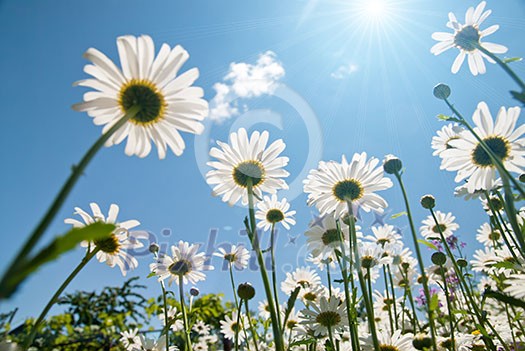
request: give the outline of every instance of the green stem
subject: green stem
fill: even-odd
[[[271,231],[271,237],[270,252],[271,258],[272,280],[273,290],[277,312],[277,317],[278,323],[282,333],[283,333],[284,327],[282,324],[281,317],[280,305],[278,296],[277,281],[276,275],[275,252],[275,224],[272,224]]]
[[[255,350],[258,351],[259,351],[258,344],[258,335],[256,330],[253,324],[250,313],[248,304],[248,300],[244,300],[245,304],[246,315],[248,319],[250,328],[251,329],[252,337],[254,340]]]
[[[70,283],[76,276],[84,267],[97,253],[100,249],[97,248],[92,251],[87,253],[76,268],[69,275],[57,290],[44,308],[33,326],[29,335],[24,342],[23,350],[26,350],[31,346],[40,326],[44,320],[51,307],[55,304],[62,293]]]
[[[186,312],[183,289],[183,276],[179,274],[179,289],[180,301],[183,318],[184,327],[185,331],[184,336],[185,334],[185,349],[188,351],[192,351],[192,347],[191,342],[189,325],[188,324],[188,320]]]
[[[332,287],[331,276],[330,269],[330,265],[327,261],[326,265],[327,273],[328,288],[329,292],[329,296],[332,296]]]
[[[509,66],[508,64],[504,62],[491,52],[486,49],[478,43],[476,46],[479,50],[492,59],[518,84],[522,90],[523,91],[525,91],[525,84],[516,74]]]
[[[249,208],[249,225],[250,227],[248,233],[252,246],[256,254],[259,264],[264,287],[268,302],[272,324],[272,329],[274,337],[275,349],[277,351],[284,351],[284,345],[277,316],[276,309],[273,298],[272,289],[271,289],[264,261],[258,240],[256,228],[253,187],[252,179],[248,177],[247,184],[247,188]]]
[[[389,321],[390,329],[391,333],[393,334],[395,330],[394,325],[392,313],[392,307],[390,301],[392,301],[390,298],[389,288],[389,284],[386,271],[386,267],[384,264],[382,268],[383,270],[383,275],[385,287],[385,289],[387,301]]]
[[[390,281],[390,285],[393,302],[394,319],[395,321],[396,329],[398,329],[398,320],[397,305],[397,301],[395,293],[395,287],[393,282],[393,278],[391,272],[390,265],[387,265],[387,269],[388,275]]]
[[[451,350],[456,350],[455,345],[454,324],[454,320],[455,320],[454,316],[452,312],[450,297],[448,286],[445,273],[445,267],[442,265],[440,265],[441,276],[442,276],[444,286],[444,290],[447,303],[447,308],[449,316],[449,323],[451,339]]]
[[[163,302],[164,310],[164,317],[166,329],[165,333],[166,345],[166,351],[169,351],[169,332],[170,328],[168,327],[169,323],[168,316],[168,310],[166,294],[166,290],[164,285],[164,281],[161,281],[160,283],[162,291]]]
[[[352,205],[351,201],[347,201],[347,205],[349,217],[349,226],[350,234],[349,234],[351,243],[352,243],[356,269],[366,309],[369,327],[373,342],[375,351],[380,351],[380,346],[375,325],[375,321],[372,304],[370,298],[366,283],[362,272],[359,253],[357,243],[357,236],[355,226],[355,219],[353,214]]]
[[[131,118],[141,111],[139,106],[132,106],[120,120],[98,139],[86,153],[78,164],[73,167],[71,175],[64,184],[50,207],[20,251],[17,254],[2,278],[0,286],[16,271],[19,263],[24,261],[31,251],[35,246],[51,223],[63,204],[76,183],[90,162],[97,153],[111,136]],[[8,296],[0,296],[1,299]]]
[[[417,239],[417,236],[411,212],[407,194],[400,173],[396,171],[395,176],[400,186],[407,211],[407,215],[409,222],[410,227],[415,250],[421,274],[422,279],[422,283],[427,304],[427,314],[431,333],[432,345],[434,351],[437,351],[436,335],[433,312],[429,309],[430,298],[430,294],[428,286],[428,280],[425,272],[425,268],[421,253]]]
[[[239,351],[239,338],[238,338],[240,326],[241,315],[241,311],[239,310],[237,310],[237,315],[235,333],[235,338],[234,343],[235,351]],[[241,297],[241,305],[243,300]],[[242,328],[244,329],[244,325]]]
[[[231,261],[230,260],[229,264],[230,282],[231,280],[232,289],[234,297],[235,305],[236,309],[239,310],[240,308],[237,296],[233,273],[233,266]]]
[[[469,303],[478,320],[478,325],[480,332],[484,335],[483,339],[487,347],[494,351],[496,351],[496,348],[492,340],[488,335],[487,331],[484,326],[486,320],[488,326],[502,344],[506,351],[510,351],[509,350],[502,338],[488,320],[482,316],[482,314],[478,307],[478,305],[474,299],[472,292],[469,286],[465,280],[461,270],[458,265],[454,256],[444,236],[440,226],[438,224],[437,226],[441,241],[445,249],[453,264],[453,266],[457,276],[465,291],[464,295]],[[436,224],[439,223],[432,208],[429,208],[430,212]]]

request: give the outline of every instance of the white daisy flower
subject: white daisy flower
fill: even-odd
[[[301,312],[303,319],[301,323],[312,329],[316,336],[327,336],[329,328],[335,335],[343,331],[348,322],[347,318],[345,316],[345,305],[339,298],[331,297],[329,299],[322,297],[319,304],[310,304],[311,309],[303,309]]]
[[[218,252],[217,252],[212,255],[222,258],[239,270],[242,270],[247,267],[250,257],[250,252],[242,245],[237,246],[232,244],[230,251],[226,251],[223,247],[218,248]]]
[[[335,259],[335,250],[340,248],[341,243],[336,221],[333,215],[329,214],[324,216],[320,225],[315,225],[307,230],[304,235],[307,237],[307,247],[312,256],[317,257],[319,256],[326,260],[331,257]],[[340,222],[339,229],[346,245],[348,244],[349,236],[349,230],[348,225]],[[363,237],[359,226],[356,226],[356,233],[358,238]]]
[[[431,147],[435,150],[432,155],[436,156],[440,156],[443,151],[453,147],[448,143],[452,140],[459,138],[459,133],[465,129],[456,123],[452,123],[444,126],[441,130],[437,131],[437,135],[432,138]]]
[[[204,270],[212,270],[215,268],[209,265],[205,265],[206,257],[204,252],[198,253],[199,245],[195,244],[190,244],[187,242],[179,241],[178,246],[171,246],[171,256],[167,255],[161,255],[155,263],[150,264],[150,270],[158,276],[158,280],[162,281],[168,278],[168,283],[170,286],[174,280],[179,285],[179,279],[181,276],[183,280],[183,284],[195,284],[196,282],[205,280]]]
[[[495,63],[492,59],[480,51],[478,47],[479,46],[494,54],[503,54],[508,50],[505,46],[498,44],[487,42],[481,42],[481,39],[495,32],[499,29],[499,25],[493,25],[484,30],[480,30],[480,26],[485,19],[490,15],[491,10],[484,11],[487,2],[483,1],[476,8],[470,7],[467,11],[465,17],[465,24],[460,24],[453,13],[449,13],[449,21],[446,26],[453,29],[455,33],[437,32],[432,34],[432,39],[440,41],[431,48],[431,53],[438,55],[451,48],[456,47],[460,51],[453,64],[451,70],[454,74],[458,72],[466,57],[468,57],[468,64],[472,75],[483,74],[487,71],[483,59],[484,58],[491,63]]]
[[[235,340],[235,335],[237,331],[238,337],[239,342],[243,342],[244,338],[243,328],[248,326],[249,324],[248,318],[242,313],[238,319],[238,313],[236,310],[232,312],[232,317],[226,315],[224,320],[220,320],[221,329],[221,333],[225,335],[223,336],[227,339]],[[239,322],[236,320],[239,319]]]
[[[382,213],[384,208],[387,207],[387,202],[381,197],[374,193],[377,191],[384,190],[391,187],[392,183],[390,179],[383,177],[383,168],[378,166],[379,160],[375,158],[367,159],[366,153],[357,154],[356,152],[349,164],[343,155],[341,163],[333,161],[327,162],[320,162],[317,169],[311,170],[307,178],[304,182],[304,190],[308,195],[308,204],[311,205],[315,204],[322,215],[333,213],[337,218],[341,218],[347,211],[347,202],[351,202],[353,206],[358,207],[367,212],[371,210]]]
[[[476,239],[485,246],[491,247],[495,247],[500,246],[503,242],[503,238],[501,232],[497,229],[492,229],[489,223],[483,223],[477,231]]]
[[[477,134],[500,159],[508,171],[520,174],[524,172],[525,162],[525,140],[521,137],[525,131],[525,125],[521,125],[516,129],[516,124],[521,110],[518,106],[507,109],[501,106],[495,123],[494,123],[486,102],[480,102],[472,117],[476,126],[474,130]],[[460,138],[450,141],[451,148],[440,153],[443,160],[441,168],[450,171],[458,171],[454,181],[458,182],[467,179],[467,188],[470,194],[480,189],[490,190],[496,185],[496,168],[488,155],[474,136],[468,131],[460,132]]]
[[[193,330],[197,333],[202,336],[205,336],[210,334],[210,326],[201,320],[199,320],[193,325],[192,330]]]
[[[380,350],[397,351],[416,351],[412,344],[413,338],[413,334],[409,333],[402,335],[400,330],[395,330],[392,334],[388,328],[378,331],[377,335],[380,347]],[[363,344],[364,350],[368,351],[368,350],[372,351],[374,348],[372,339],[370,336],[366,338],[361,338]]]
[[[184,330],[184,325],[182,319],[182,314],[178,314],[177,308],[174,306],[170,306],[168,309],[168,324],[171,323],[170,329],[174,331],[175,332]],[[164,308],[162,308],[158,317],[164,327],[166,325],[165,318]]]
[[[229,144],[217,141],[220,148],[213,147],[210,151],[210,156],[218,160],[206,163],[214,169],[206,174],[208,184],[214,185],[213,196],[222,196],[222,200],[232,206],[241,199],[243,206],[248,203],[247,187],[251,179],[254,194],[260,198],[266,193],[274,194],[278,189],[288,189],[288,184],[282,179],[290,174],[282,168],[288,164],[289,158],[278,155],[285,149],[285,143],[280,139],[267,146],[269,135],[267,131],[261,133],[254,131],[249,138],[245,129],[241,128],[236,132],[230,133]]]
[[[182,154],[186,144],[178,131],[200,134],[205,129],[201,121],[208,115],[208,104],[203,98],[203,89],[191,86],[199,75],[198,68],[193,68],[178,76],[178,71],[190,55],[179,45],[172,49],[164,43],[156,57],[153,40],[145,34],[139,37],[128,35],[117,38],[117,45],[122,69],[118,68],[106,55],[93,48],[88,49],[83,56],[93,63],[85,66],[84,71],[93,77],[74,84],[95,89],[84,94],[84,101],[73,106],[77,111],[86,111],[96,125],[104,125],[103,134],[116,124],[134,105],[140,107],[140,111],[114,133],[106,143],[106,147],[121,143],[127,136],[127,142],[125,150],[126,155],[147,156],[151,150],[151,140],[157,146],[159,159],[165,158],[168,146],[177,157]]]
[[[138,334],[138,330],[136,327],[135,329],[124,331],[120,333],[121,335],[120,341],[124,347],[125,349],[130,350],[134,349],[136,347],[140,347],[140,337],[136,334]]]
[[[264,320],[268,320],[270,317],[270,310],[269,305],[267,300],[263,300],[258,302],[258,314],[260,318]]]
[[[292,273],[286,272],[286,278],[281,284],[281,289],[285,294],[290,295],[299,285],[303,288],[320,285],[321,280],[316,271],[311,269],[311,267],[307,266],[298,268]]]
[[[481,249],[476,250],[473,256],[474,259],[471,260],[472,270],[476,272],[483,272],[487,274],[491,274],[494,270],[493,266],[497,263],[502,261],[496,254],[493,248],[489,247],[485,247],[485,250],[479,250]]]
[[[138,349],[134,347],[134,351],[136,350],[145,351],[166,351],[166,340],[165,336],[160,336],[158,340],[153,339],[149,338],[146,338],[142,335],[140,335],[140,344],[138,345]],[[175,346],[169,346],[169,351],[178,351],[178,348]]]
[[[284,197],[280,202],[276,194],[272,194],[272,197],[264,196],[262,201],[258,202],[257,207],[258,209],[255,214],[256,219],[258,219],[257,227],[261,228],[265,231],[269,230],[274,225],[281,223],[288,231],[296,222],[293,217],[296,213],[296,211],[289,211],[290,205]]]
[[[100,249],[95,255],[99,262],[105,262],[108,266],[113,267],[118,266],[125,277],[127,272],[138,267],[138,260],[129,252],[145,245],[138,239],[147,239],[147,233],[138,231],[129,232],[141,223],[136,220],[129,220],[122,222],[117,222],[117,218],[119,211],[119,207],[115,204],[111,204],[107,218],[103,215],[99,205],[91,202],[90,206],[93,216],[78,207],[75,207],[75,213],[81,217],[82,221],[72,218],[65,219],[64,223],[73,225],[74,228],[81,228],[85,226],[99,221],[113,224],[117,227],[112,234],[106,239],[95,240],[94,242],[83,241],[80,246],[88,248],[91,252],[97,249]]]
[[[392,245],[397,243],[401,241],[401,236],[395,229],[392,225],[385,224],[381,226],[375,226],[371,227],[372,233],[373,231],[373,236],[369,235],[364,238],[364,239],[375,243],[382,246],[388,244]]]
[[[525,300],[525,273],[520,273],[522,274],[516,274],[510,275],[509,279],[504,282],[509,285],[504,289],[504,292],[518,299]]]
[[[394,261],[392,257],[384,254],[385,251],[382,246],[375,243],[366,242],[358,244],[358,248],[360,260],[360,265],[362,269],[366,271],[367,268],[373,268],[377,266],[381,266],[383,265],[390,264]]]
[[[457,218],[451,214],[453,213],[444,213],[440,211],[435,211],[435,215],[437,220],[437,224],[433,217],[430,215],[424,220],[422,222],[423,225],[419,228],[421,233],[427,240],[432,239],[440,239],[440,230],[443,235],[446,238],[450,237],[459,227],[459,225],[453,221]]]

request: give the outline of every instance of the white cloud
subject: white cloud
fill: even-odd
[[[216,93],[215,97],[210,101],[210,111],[209,118],[219,123],[240,113],[237,101],[237,98],[251,98],[272,93],[276,87],[276,83],[284,76],[285,71],[281,63],[277,61],[275,53],[271,51],[267,51],[259,56],[255,64],[251,64],[242,62],[238,63],[231,63],[229,71],[224,77],[222,82],[215,83],[213,87]]]
[[[355,64],[351,63],[347,63],[349,64],[342,65],[338,67],[335,71],[331,73],[331,77],[339,80],[346,79],[356,72],[360,68]]]

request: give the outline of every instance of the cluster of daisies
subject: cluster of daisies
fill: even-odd
[[[434,350],[522,350],[525,346],[525,322],[523,318],[525,300],[525,208],[516,211],[514,191],[524,194],[518,179],[525,167],[525,127],[518,124],[520,107],[501,108],[494,120],[486,103],[480,102],[472,117],[473,127],[454,110],[453,123],[443,127],[432,140],[433,153],[441,159],[441,170],[456,171],[457,195],[480,200],[489,220],[478,229],[477,239],[483,245],[469,262],[462,250],[464,246],[456,232],[459,228],[454,215],[435,210],[435,199],[429,195],[422,198],[421,205],[430,212],[417,231],[407,207],[415,254],[404,243],[399,229],[385,223],[367,228],[357,218],[358,211],[383,213],[388,204],[378,192],[394,187],[391,177],[399,182],[404,195],[401,161],[390,154],[382,161],[363,152],[339,160],[321,161],[316,169],[312,169],[303,183],[308,205],[316,207],[321,216],[304,232],[310,265],[288,272],[283,282],[276,281],[274,242],[267,253],[258,248],[258,232],[270,232],[273,239],[276,228],[281,225],[287,230],[296,223],[288,199],[278,197],[278,191],[289,187],[286,182],[288,157],[282,155],[286,145],[282,140],[271,141],[268,131],[250,133],[241,128],[211,149],[206,180],[214,194],[230,205],[240,203],[248,207],[247,227],[250,243],[215,252],[228,265],[235,302],[234,307],[220,323],[221,337],[213,334],[209,325],[190,317],[195,288],[190,289],[189,300],[183,289],[206,279],[206,272],[213,269],[207,256],[194,244],[181,241],[163,253],[155,243],[148,248],[155,260],[150,264],[151,275],[157,278],[165,300],[169,288],[179,289],[180,311],[172,306],[158,313],[163,332],[154,340],[135,329],[122,333],[121,343],[127,351],[177,350],[170,336],[183,335],[185,350],[218,350],[221,340],[237,350],[373,350],[377,351]],[[91,62],[83,70],[93,78],[78,81],[77,85],[92,88],[74,108],[89,113],[96,125],[102,125],[107,147],[127,140],[125,151],[127,155],[147,156],[155,144],[161,160],[170,148],[175,155],[181,155],[185,147],[180,131],[201,134],[208,107],[201,88],[191,86],[199,76],[196,68],[178,74],[189,55],[182,47],[163,44],[156,55],[152,38],[144,36],[124,36],[117,39],[121,69],[97,49],[89,49],[84,56]],[[106,238],[81,243],[90,255],[112,267],[118,266],[124,276],[139,265],[134,253],[145,246],[146,232],[134,230],[140,223],[136,220],[117,221],[119,206],[112,204],[106,216],[96,203],[91,203],[90,212],[74,208],[80,219],[69,218],[64,221],[78,228],[97,222],[111,223],[117,228]],[[481,40],[498,30],[497,24],[481,31],[480,26],[490,14],[484,1],[475,8],[468,8],[463,25],[451,12],[447,25],[454,33],[434,33],[432,37],[439,41],[430,51],[437,55],[455,46],[460,51],[452,66],[452,72],[457,73],[466,57],[473,75],[486,73],[485,60],[494,64],[495,54],[506,53],[507,47]],[[256,292],[249,283],[235,284],[234,272],[246,268],[253,253],[262,262],[263,255],[271,254],[272,270],[271,280],[263,265],[259,265],[267,299],[259,302],[256,314],[248,307]],[[443,86],[434,94],[448,103],[449,89]],[[431,257],[432,264],[424,266],[419,242],[425,244],[425,256]]]

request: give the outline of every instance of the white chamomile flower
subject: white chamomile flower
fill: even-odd
[[[525,300],[525,272],[521,272],[523,273],[510,275],[508,281],[507,279],[505,283],[509,285],[504,289],[504,292],[518,299]]]
[[[286,273],[286,278],[281,284],[281,289],[285,294],[289,295],[299,286],[303,287],[303,288],[316,286],[320,284],[321,280],[319,276],[316,271],[311,269],[311,267],[307,266],[298,268],[292,273]]]
[[[304,182],[304,190],[308,195],[308,205],[316,205],[321,215],[332,214],[339,219],[348,213],[347,203],[351,202],[355,216],[357,207],[367,212],[371,210],[382,213],[388,202],[374,192],[387,189],[392,186],[391,180],[383,176],[383,168],[378,166],[380,161],[373,157],[367,160],[366,153],[357,154],[356,152],[349,163],[343,155],[341,163],[333,161],[327,162],[321,161],[317,169],[311,170],[307,178]]]
[[[266,231],[280,222],[288,231],[291,226],[297,224],[293,217],[297,211],[289,211],[290,205],[285,197],[279,201],[276,194],[272,194],[272,197],[264,196],[263,201],[257,202],[257,211],[255,215],[256,219],[258,219],[257,227]]]
[[[405,334],[401,334],[401,330],[397,330],[392,333],[387,328],[378,331],[377,336],[380,346],[380,350],[397,351],[410,351],[417,350],[413,347],[412,343],[414,336],[410,333]],[[373,342],[370,336],[366,338],[362,337],[361,339],[363,343],[364,350],[369,351],[374,350]]]
[[[371,229],[373,233],[373,236],[370,235],[365,237],[364,239],[375,243],[382,246],[388,244],[392,245],[397,243],[401,241],[401,236],[392,225],[385,224],[381,226],[372,226]]]
[[[495,247],[500,246],[503,242],[503,238],[501,232],[497,229],[493,229],[489,223],[484,223],[477,231],[476,239],[481,243],[486,246],[491,247]]]
[[[175,332],[184,330],[184,326],[182,318],[182,314],[178,314],[177,308],[171,305],[168,309],[168,323],[171,323],[170,329],[174,331]],[[164,309],[162,308],[158,317],[164,327],[166,325]]]
[[[267,146],[269,134],[266,130],[261,133],[257,131],[253,132],[249,139],[245,129],[241,128],[236,132],[231,133],[229,137],[229,144],[217,140],[219,148],[213,147],[210,151],[210,156],[216,159],[207,163],[213,169],[206,174],[207,184],[214,185],[213,196],[222,196],[222,200],[232,206],[241,199],[243,205],[248,204],[248,189],[250,182],[254,193],[260,199],[264,193],[274,194],[278,189],[288,189],[288,185],[283,179],[290,174],[282,168],[288,164],[289,158],[278,155],[285,149],[285,143],[280,139]]]
[[[185,147],[185,143],[179,131],[200,134],[205,129],[201,121],[208,115],[208,104],[203,98],[203,89],[191,86],[199,75],[198,68],[193,68],[177,76],[181,67],[190,56],[180,45],[172,48],[164,43],[156,56],[153,40],[147,34],[139,37],[128,35],[116,38],[121,65],[121,70],[103,53],[93,48],[88,49],[83,56],[93,63],[85,66],[84,71],[93,77],[74,84],[95,89],[84,94],[84,101],[73,106],[77,111],[86,111],[96,125],[104,125],[103,132],[104,134],[128,113],[133,106],[140,110],[112,135],[106,143],[107,146],[118,144],[127,138],[125,151],[127,155],[147,156],[151,150],[151,140],[157,146],[159,159],[165,158],[168,146],[175,155],[181,155]]]
[[[120,333],[121,335],[120,341],[127,350],[132,349],[135,347],[140,347],[140,337],[136,334],[138,334],[138,330],[136,327],[135,329],[124,331]]]
[[[432,138],[431,147],[435,150],[433,153],[434,156],[439,156],[444,151],[452,147],[449,143],[450,141],[458,138],[460,132],[464,131],[464,128],[455,123],[451,123],[444,126],[441,130],[437,131],[437,135]]]
[[[166,339],[163,335],[157,340],[149,338],[146,338],[142,335],[140,335],[140,340],[139,349],[135,348],[132,350],[149,351],[166,351]],[[178,351],[178,348],[175,346],[169,346],[169,351]]]
[[[215,268],[209,265],[205,265],[206,257],[204,252],[198,253],[199,245],[195,244],[190,244],[187,242],[179,241],[178,246],[171,246],[171,255],[160,255],[157,262],[150,264],[150,270],[158,276],[158,280],[161,281],[167,278],[169,286],[174,280],[178,285],[180,280],[182,279],[183,284],[195,284],[196,282],[205,280],[205,275],[203,271],[208,270],[212,270]]]
[[[234,267],[239,270],[241,270],[247,267],[250,257],[250,253],[245,247],[241,245],[237,246],[232,244],[230,251],[226,251],[223,247],[218,248],[218,252],[217,252],[212,255],[222,258],[228,262]]]
[[[320,224],[317,224],[309,228],[305,233],[307,240],[307,248],[313,257],[320,257],[323,259],[331,259],[336,260],[335,254],[335,250],[341,248],[341,238],[346,246],[348,244],[349,236],[349,227],[343,222],[339,220],[339,229],[334,216],[329,214],[324,216]],[[360,227],[356,225],[356,234],[358,238],[362,238],[362,233],[360,231]]]
[[[484,11],[487,2],[483,1],[475,8],[471,7],[467,10],[465,17],[465,24],[460,24],[453,13],[449,13],[449,21],[446,26],[453,29],[454,33],[438,32],[432,33],[432,38],[440,42],[431,47],[431,51],[434,55],[438,55],[451,48],[456,47],[460,51],[453,64],[451,70],[454,74],[458,72],[466,57],[468,57],[468,64],[472,75],[483,74],[487,71],[483,59],[487,59],[490,63],[495,63],[492,59],[481,51],[479,46],[494,54],[501,54],[507,52],[508,49],[503,45],[487,42],[481,42],[481,39],[495,32],[499,29],[499,25],[493,25],[484,30],[480,30],[480,26],[490,14],[491,10]]]
[[[210,334],[210,326],[201,320],[199,320],[193,325],[192,330],[193,330],[197,333],[202,336],[205,336]]]
[[[303,319],[301,323],[310,328],[311,328],[316,336],[325,336],[329,334],[328,330],[331,329],[332,333],[337,334],[343,331],[348,322],[347,318],[345,318],[345,304],[338,298],[333,296],[329,298],[321,297],[319,305],[313,303],[309,305],[312,309],[303,309],[301,312]]]
[[[420,227],[420,231],[423,236],[427,239],[440,239],[440,231],[446,239],[447,238],[452,235],[459,228],[458,224],[454,222],[455,218],[451,213],[444,213],[440,211],[435,211],[435,215],[437,220],[437,224],[433,217],[430,215],[424,220],[422,222],[423,225]]]
[[[236,310],[232,312],[232,317],[226,315],[225,319],[220,321],[221,329],[221,333],[223,333],[226,339],[234,340],[237,332],[238,338],[239,342],[243,342],[244,338],[243,328],[248,327],[249,323],[248,319],[243,313],[239,316]]]
[[[501,107],[498,113],[495,123],[486,103],[481,101],[473,115],[475,126],[474,131],[500,159],[508,171],[520,174],[524,172],[525,162],[525,142],[522,137],[525,132],[525,125],[516,126],[520,112],[520,107],[513,107],[508,109]],[[441,168],[450,171],[457,171],[455,182],[467,181],[466,188],[471,194],[477,190],[491,190],[496,184],[496,167],[487,153],[473,134],[468,131],[462,131],[457,139],[450,141],[451,148],[444,151],[440,155],[443,160]]]
[[[91,252],[97,249],[96,257],[99,262],[104,262],[111,267],[118,266],[125,277],[129,270],[137,268],[138,264],[137,260],[129,251],[145,246],[139,239],[147,239],[147,233],[138,231],[129,232],[141,223],[136,220],[129,220],[122,222],[117,222],[117,218],[119,211],[119,207],[115,204],[111,204],[107,218],[103,215],[99,205],[91,202],[90,206],[93,216],[78,207],[75,207],[75,213],[81,217],[82,221],[72,218],[65,219],[64,223],[73,225],[76,228],[81,228],[87,225],[97,222],[102,222],[114,224],[116,228],[108,238],[96,240],[92,242],[83,241],[80,246],[88,248]]]

